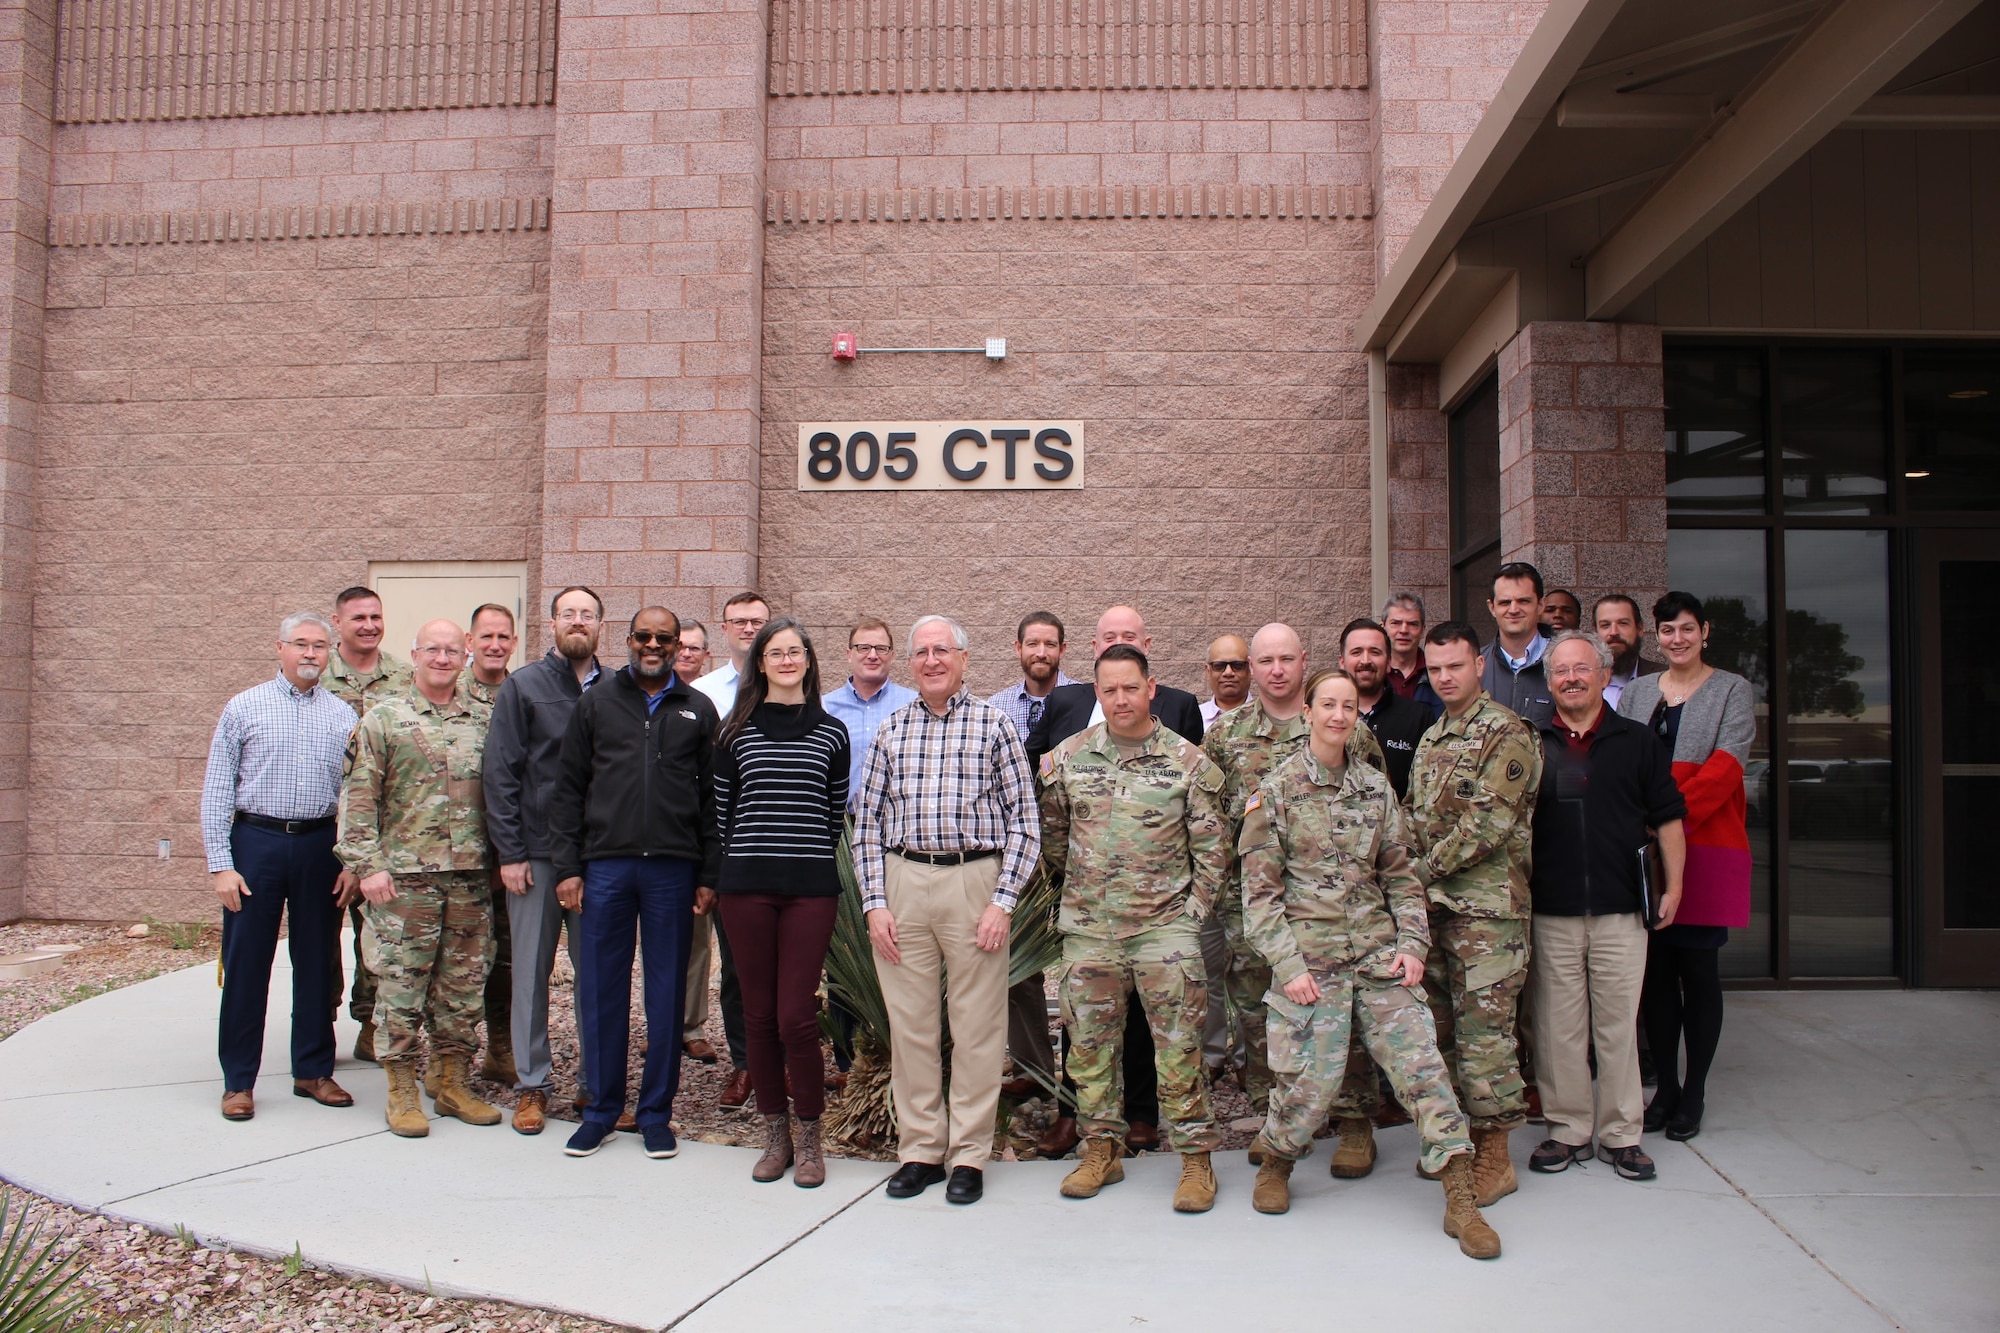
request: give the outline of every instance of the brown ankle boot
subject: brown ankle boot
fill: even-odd
[[[795,1123],[795,1146],[796,1156],[793,1176],[795,1185],[801,1188],[817,1188],[825,1182],[826,1171],[820,1136],[820,1123],[818,1119],[808,1120],[801,1119]]]
[[[353,1050],[354,1059],[367,1062],[378,1062],[375,1047],[377,1031],[372,1020],[363,1022]]]
[[[1061,1181],[1060,1191],[1063,1196],[1071,1198],[1094,1198],[1104,1186],[1122,1181],[1125,1173],[1120,1160],[1124,1148],[1116,1139],[1102,1136],[1092,1136],[1084,1141],[1078,1155],[1078,1166]]]
[[[417,1093],[417,1081],[413,1064],[407,1061],[397,1061],[383,1065],[388,1078],[386,1121],[393,1135],[414,1138],[428,1136],[429,1122],[422,1109]]]
[[[1462,1253],[1476,1259],[1498,1258],[1501,1253],[1501,1242],[1495,1231],[1483,1217],[1475,1197],[1473,1158],[1461,1152],[1447,1161],[1440,1175],[1446,1200],[1443,1229],[1447,1235],[1458,1239]]]
[[[1472,1168],[1476,1202],[1481,1209],[1490,1207],[1502,1198],[1518,1190],[1518,1178],[1508,1150],[1509,1129],[1486,1128],[1473,1130],[1471,1136],[1475,1150]]]
[[[761,1183],[771,1183],[781,1179],[785,1171],[794,1161],[794,1146],[790,1113],[762,1116],[766,1130],[766,1144],[762,1155],[753,1166],[752,1180]]]
[[[490,1022],[487,1026],[487,1042],[479,1075],[482,1079],[509,1087],[519,1080],[512,1046],[510,1026],[503,1024],[496,1025]]]
[[[1192,1152],[1181,1155],[1182,1171],[1173,1204],[1175,1212],[1192,1213],[1204,1213],[1212,1209],[1217,1191],[1217,1185],[1210,1154],[1206,1152]]]
[[[459,1051],[432,1056],[432,1066],[437,1069],[437,1091],[433,1095],[435,1109],[441,1115],[454,1117],[470,1125],[483,1126],[498,1125],[504,1117],[500,1109],[481,1099],[471,1090],[469,1081],[470,1061],[467,1054]]]
[[[1260,1213],[1283,1214],[1289,1212],[1289,1180],[1295,1164],[1292,1160],[1281,1157],[1267,1147],[1262,1151],[1262,1160],[1253,1189],[1253,1208]]]
[[[1372,1171],[1377,1154],[1371,1121],[1365,1118],[1342,1119],[1339,1124],[1339,1142],[1330,1164],[1330,1172],[1333,1177],[1344,1179],[1356,1179],[1368,1176]]]

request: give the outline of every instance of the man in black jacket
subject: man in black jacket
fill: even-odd
[[[1589,1157],[1594,1134],[1597,1154],[1625,1179],[1651,1180],[1656,1168],[1640,1146],[1643,1112],[1635,1026],[1647,950],[1641,863],[1649,828],[1657,830],[1666,883],[1656,887],[1660,925],[1671,923],[1682,890],[1685,804],[1672,775],[1671,753],[1648,728],[1606,707],[1602,693],[1612,671],[1612,651],[1593,634],[1566,632],[1557,635],[1543,659],[1555,694],[1556,714],[1540,726],[1544,771],[1534,814],[1531,875],[1536,1072],[1550,1135],[1530,1159],[1531,1170],[1551,1174]],[[1588,1058],[1594,1042],[1597,1066],[1596,1109]]]
[[[563,589],[552,601],[549,633],[554,646],[539,660],[511,674],[498,688],[484,756],[483,775],[489,834],[506,893],[506,911],[511,932],[513,984],[510,1019],[518,1095],[512,1125],[522,1134],[538,1134],[546,1125],[551,1054],[548,1037],[549,981],[559,935],[568,924],[568,952],[574,970],[578,959],[580,919],[557,904],[548,819],[562,745],[577,701],[600,677],[596,656],[603,605],[592,589],[579,586]],[[584,1066],[576,1072],[580,1101],[589,1101]]]
[[[1159,1106],[1154,1047],[1142,1004],[1129,1004],[1122,1050],[1124,1113],[1129,1129],[1127,1142],[1135,1150],[1158,1147]],[[1030,766],[1039,771],[1042,757],[1061,743],[1103,719],[1093,682],[1056,687],[1025,745]],[[1114,643],[1127,643],[1150,657],[1153,642],[1138,611],[1128,606],[1113,606],[1100,616],[1092,640],[1093,661]],[[1152,706],[1154,715],[1170,730],[1199,745],[1204,732],[1199,702],[1191,693],[1158,684]],[[1065,1109],[1053,1122],[1036,1147],[1043,1157],[1057,1157],[1075,1147],[1080,1140],[1075,1119]],[[1061,1037],[1065,1063],[1070,1042],[1067,1028]],[[1064,1085],[1075,1090],[1065,1073]]]
[[[583,1123],[564,1148],[569,1156],[589,1156],[611,1135],[624,1108],[635,929],[645,956],[643,999],[651,1041],[644,1065],[635,1117],[649,1158],[672,1158],[678,1146],[670,1124],[681,1054],[671,1036],[680,1032],[691,910],[704,913],[712,907],[721,854],[713,835],[712,739],[719,723],[713,702],[673,675],[680,626],[671,610],[648,606],[633,618],[627,640],[629,665],[578,701],[565,741],[549,820],[557,896],[564,908],[582,914],[577,979],[581,1045],[594,1085]]]
[[[1340,664],[1355,678],[1361,715],[1383,750],[1386,772],[1398,801],[1406,796],[1416,746],[1437,716],[1433,710],[1414,699],[1401,697],[1389,688],[1386,676],[1390,655],[1388,632],[1376,621],[1363,617],[1350,622],[1341,635]]]

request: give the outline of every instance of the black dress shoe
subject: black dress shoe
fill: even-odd
[[[1674,1115],[1677,1108],[1667,1099],[1656,1096],[1646,1108],[1643,1121],[1643,1131],[1649,1133],[1657,1133],[1666,1128],[1669,1121]]]
[[[886,1194],[893,1198],[908,1198],[921,1194],[930,1185],[945,1180],[947,1174],[943,1166],[919,1162],[909,1162],[901,1165],[887,1185]]]
[[[983,1173],[980,1169],[963,1166],[952,1168],[946,1196],[947,1202],[954,1204],[968,1204],[979,1201],[983,1194]]]
[[[1668,1141],[1684,1142],[1699,1136],[1704,1109],[1700,1106],[1688,1107],[1684,1106],[1673,1114],[1666,1123],[1665,1131]]]

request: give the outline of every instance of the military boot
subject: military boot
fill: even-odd
[[[510,1025],[504,1023],[496,1024],[489,1022],[487,1026],[487,1042],[479,1076],[484,1080],[510,1087],[519,1079],[512,1045]]]
[[[376,1028],[372,1019],[363,1022],[353,1050],[354,1059],[367,1062],[378,1062],[375,1048]]]
[[[1518,1178],[1508,1150],[1509,1129],[1476,1129],[1471,1134],[1475,1150],[1472,1172],[1478,1205],[1482,1208],[1490,1207],[1502,1198],[1518,1190]]]
[[[1174,1197],[1174,1211],[1185,1213],[1201,1213],[1209,1211],[1213,1206],[1217,1190],[1217,1184],[1209,1152],[1182,1153],[1181,1178]]]
[[[1447,1161],[1441,1174],[1446,1202],[1443,1229],[1447,1235],[1458,1239],[1462,1253],[1476,1259],[1490,1259],[1501,1255],[1501,1242],[1495,1231],[1483,1217],[1476,1201],[1472,1158],[1461,1152]]]
[[[435,1101],[439,1094],[440,1086],[439,1079],[441,1068],[441,1059],[434,1051],[426,1060],[422,1083],[424,1094]]]
[[[1268,1214],[1283,1214],[1289,1212],[1289,1182],[1295,1163],[1266,1149],[1254,1184],[1252,1201],[1255,1211]]]
[[[1359,1179],[1371,1174],[1377,1154],[1371,1123],[1367,1118],[1342,1119],[1339,1124],[1339,1142],[1330,1164],[1330,1172],[1333,1177],[1344,1179]]]
[[[791,1116],[787,1113],[761,1116],[767,1133],[763,1154],[753,1166],[753,1182],[771,1183],[782,1179],[785,1170],[794,1163],[794,1150]]]
[[[432,1067],[440,1067],[437,1078],[437,1092],[433,1094],[435,1110],[441,1115],[453,1116],[470,1125],[486,1126],[499,1124],[504,1117],[499,1109],[476,1096],[469,1086],[469,1057],[463,1053],[455,1052],[432,1056]]]
[[[1067,1198],[1094,1198],[1104,1186],[1123,1181],[1124,1171],[1120,1159],[1122,1147],[1117,1140],[1102,1136],[1093,1136],[1085,1140],[1079,1153],[1079,1165],[1064,1178],[1059,1191]]]
[[[388,1078],[386,1119],[391,1132],[397,1136],[415,1138],[428,1136],[429,1122],[418,1099],[415,1069],[411,1062],[401,1060],[383,1065]]]

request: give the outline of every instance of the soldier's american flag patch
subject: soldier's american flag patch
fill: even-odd
[[[1041,777],[1045,780],[1051,777],[1053,771],[1054,759],[1053,753],[1045,753],[1041,758],[1039,767]]]
[[[1261,791],[1250,797],[1245,806],[1245,812],[1246,814],[1261,807],[1262,796]]]

